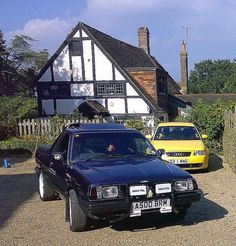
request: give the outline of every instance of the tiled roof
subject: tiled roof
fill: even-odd
[[[112,37],[87,25],[83,23],[83,25],[88,31],[98,42],[113,59],[122,67],[150,67],[163,69],[161,66],[153,61],[150,55],[149,55],[141,48],[136,47],[128,44]]]
[[[220,99],[221,100],[224,102],[232,101],[236,102],[236,94],[188,94],[186,95],[175,95],[179,98],[183,100],[188,103],[191,103],[192,106],[194,106],[198,100],[199,99],[200,99],[204,102],[210,104],[214,103],[215,101]]]
[[[175,82],[173,78],[169,75],[168,74],[167,81],[168,92],[170,95],[181,94],[181,88],[178,83]]]

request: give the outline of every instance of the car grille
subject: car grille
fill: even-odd
[[[195,168],[202,167],[203,163],[196,163],[192,164],[175,164],[175,165],[180,167],[183,168]]]
[[[191,152],[166,152],[167,157],[168,156],[177,157],[181,157],[190,156],[191,154]]]

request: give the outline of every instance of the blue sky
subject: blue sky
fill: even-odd
[[[37,40],[34,44],[35,49],[40,49],[47,48],[52,54],[64,40],[66,36],[80,20],[91,26],[114,37],[131,44],[137,46],[137,29],[141,26],[145,26],[149,28],[150,34],[150,39],[151,53],[165,68],[175,80],[180,81],[180,64],[179,59],[180,48],[182,40],[187,40],[189,59],[189,70],[193,69],[195,63],[205,59],[232,59],[236,58],[236,33],[235,29],[236,19],[236,0],[126,0],[36,0],[5,0],[1,1],[0,18],[0,29],[4,32],[5,38],[9,40],[14,34],[26,34]],[[190,28],[188,38],[186,35],[186,27]]]

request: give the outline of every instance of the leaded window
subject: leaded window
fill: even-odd
[[[109,83],[105,84],[106,83],[99,83],[99,85],[98,83],[96,87],[97,89],[97,95],[100,96],[108,96],[115,95],[113,96],[120,95],[124,95],[124,84],[120,83],[111,83],[113,84]]]

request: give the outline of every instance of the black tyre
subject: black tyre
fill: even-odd
[[[70,190],[69,195],[69,216],[70,230],[74,232],[78,232],[85,231],[88,229],[88,218],[85,213],[79,205],[78,199],[74,190]]]
[[[41,200],[44,201],[54,200],[56,196],[56,194],[54,190],[50,187],[45,179],[45,177],[43,173],[41,172],[39,176],[39,195]]]
[[[187,212],[187,208],[183,208],[179,209],[174,212],[172,212],[172,218],[176,221],[181,221],[185,219]]]

